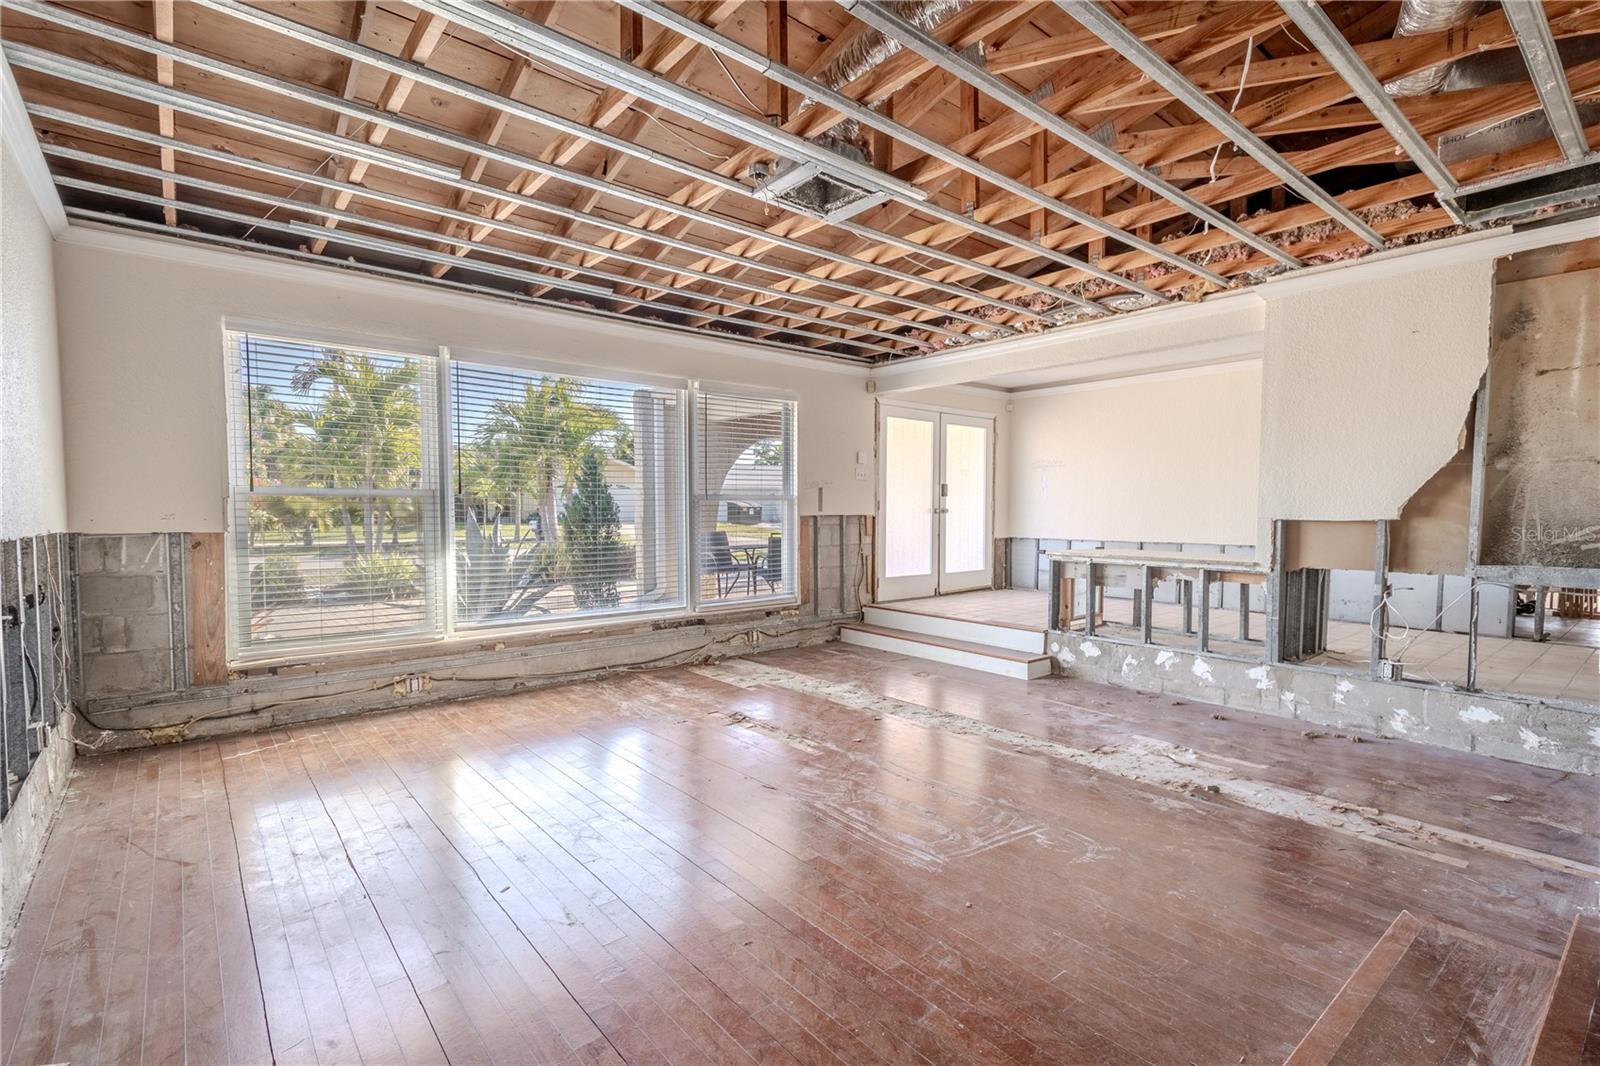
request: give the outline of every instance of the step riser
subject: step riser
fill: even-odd
[[[1045,658],[1021,662],[991,657],[959,649],[945,648],[912,640],[847,628],[841,628],[841,640],[845,643],[909,656],[1004,676],[1027,680],[1047,676],[1050,672],[1050,661]]]
[[[1008,627],[867,605],[863,608],[864,620],[868,624],[931,636],[980,644],[1033,654],[1045,654],[1045,636],[1043,628],[1035,632]]]

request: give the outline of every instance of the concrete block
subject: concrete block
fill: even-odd
[[[168,609],[166,583],[163,576],[125,573],[104,573],[79,576],[79,612],[85,616],[112,616],[123,617],[164,612]]]
[[[162,534],[100,535],[92,539],[102,542],[102,569],[109,573],[152,574],[165,574],[167,567],[166,537]]]
[[[117,694],[138,694],[160,692],[171,689],[171,658],[166,652],[142,651],[85,655],[83,666],[84,685],[88,696],[94,698]]]

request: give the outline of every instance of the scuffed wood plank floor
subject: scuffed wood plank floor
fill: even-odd
[[[1577,909],[1596,902],[1591,868],[1600,860],[1600,790],[1588,779],[1404,744],[1304,737],[1294,724],[1066,680],[1012,681],[841,645],[762,655],[760,684],[730,668],[683,668],[201,744],[83,760],[0,972],[0,1057],[6,1062],[771,1062],[1282,1063],[1402,910],[1486,937],[1523,957],[1556,958]],[[1446,837],[1363,836],[1333,823],[1310,825],[1201,788],[1161,787],[1053,754],[1054,750],[1116,754],[1125,746],[1228,770],[1239,780],[1423,821]],[[983,727],[944,729],[921,708]]]

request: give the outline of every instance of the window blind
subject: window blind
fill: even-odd
[[[696,394],[694,425],[695,448],[694,513],[698,569],[697,604],[706,605],[793,596],[796,520],[794,456],[794,403],[781,399],[703,392]]]
[[[444,627],[438,556],[441,544],[437,465],[428,440],[437,439],[436,361],[431,357],[332,346],[315,341],[228,331],[226,338],[230,382],[231,568],[229,591],[234,657],[259,656],[298,646],[440,633]]]
[[[454,487],[455,612],[457,626],[507,625],[685,606],[687,583],[684,396],[680,391],[633,383],[580,378],[453,360],[450,384],[450,426]]]

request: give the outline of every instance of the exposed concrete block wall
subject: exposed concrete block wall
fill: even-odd
[[[172,551],[167,534],[139,534],[131,535],[83,535],[79,537],[77,578],[84,693],[97,698],[115,694],[172,691],[182,682],[174,673],[175,622],[172,604],[175,580],[181,581],[181,574],[172,564]]]
[[[1320,730],[1352,730],[1373,737],[1427,744],[1568,771],[1600,775],[1600,711],[1555,702],[1460,691],[1413,683],[1378,681],[1341,671],[1299,664],[1273,664],[1216,654],[1122,642],[1051,630],[1047,646],[1059,674],[1302,721]]]
[[[834,640],[840,620],[859,618],[872,546],[863,516],[821,515],[801,519],[811,525],[808,550],[796,560],[812,596],[798,605],[757,604],[668,620],[627,619],[601,622],[585,632],[477,632],[441,643],[361,651],[333,657],[308,653],[303,663],[235,672],[223,685],[194,685],[188,671],[184,547],[188,538],[180,534],[81,535],[78,539],[78,595],[82,620],[82,741],[100,751],[277,727],[299,722],[561,683],[624,670],[663,666]]]

